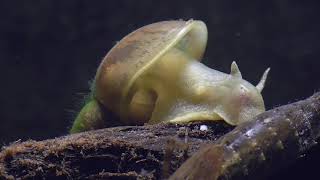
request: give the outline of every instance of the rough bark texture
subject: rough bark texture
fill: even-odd
[[[260,146],[266,154],[266,161],[257,161],[253,154],[241,151],[241,158],[249,167],[244,175],[247,179],[256,175],[250,168],[255,167],[262,168],[270,167],[274,168],[279,166],[273,166],[278,161],[268,161],[269,156],[272,159],[281,157],[288,152],[291,160],[296,158],[315,144],[314,142],[319,135],[320,103],[320,92],[311,97],[302,101],[277,108],[264,113],[255,118],[255,122],[261,122],[259,127],[250,122],[234,129],[222,122],[204,122],[208,127],[208,131],[201,131],[199,127],[203,124],[199,122],[187,125],[176,125],[160,124],[151,126],[135,127],[122,127],[110,128],[76,134],[43,141],[36,141],[16,142],[5,148],[0,153],[0,179],[12,179],[17,178],[26,179],[51,178],[58,177],[62,179],[152,179],[168,178],[186,159],[197,151],[201,146],[212,143],[220,145],[227,143],[226,140],[236,140],[235,134],[242,135],[251,129],[258,134],[259,141],[270,139],[270,136],[266,136],[264,131],[258,131],[257,128],[269,127],[270,123],[261,123],[270,117],[272,123],[289,119],[296,119],[300,122],[311,122],[309,123],[295,123],[296,130],[278,137],[284,143],[283,151],[279,151],[273,146],[269,147],[273,150],[269,151],[267,145]],[[244,176],[240,173],[242,169],[237,166],[231,166],[225,171],[232,175],[224,179]],[[205,165],[200,173],[209,174],[214,170]],[[188,167],[197,167],[197,161],[190,162],[190,160],[186,162]],[[199,168],[191,168],[190,173],[198,174]],[[223,154],[225,152],[216,150],[215,153]],[[201,158],[202,150],[196,155]],[[245,129],[242,133],[236,132],[240,129]],[[287,145],[295,148],[288,150]],[[293,138],[296,131],[298,136]],[[278,149],[282,149],[278,142]],[[224,159],[220,160],[216,162],[223,162]],[[248,142],[244,138],[242,142]],[[269,172],[276,170],[272,168]],[[212,161],[205,161],[211,164]],[[284,125],[288,123],[278,123]],[[290,146],[292,141],[294,146]],[[296,140],[299,140],[297,145]]]
[[[110,128],[76,134],[43,141],[28,141],[20,143],[15,143],[5,148],[0,154],[0,179],[3,178],[11,179],[16,178],[28,179],[37,178],[50,178],[55,177],[77,179],[90,178],[95,179],[99,178],[114,179],[154,179],[172,174],[189,156],[200,148],[204,143],[211,143],[224,134],[233,128],[226,124],[222,122],[208,124],[209,131],[199,131],[200,124],[196,123],[185,126],[175,125],[160,124],[152,126],[120,127]]]
[[[170,179],[208,179],[212,180],[247,179],[265,179],[275,171],[290,164],[309,149],[317,144],[316,140],[320,137],[320,93],[318,93],[306,100],[273,109],[257,116],[251,121],[241,124],[208,147],[203,148],[184,163],[174,174]]]

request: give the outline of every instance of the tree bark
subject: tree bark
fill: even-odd
[[[319,137],[320,125],[320,93],[317,93],[308,99],[276,108],[261,114],[249,122],[234,128],[221,121],[211,122],[197,122],[185,125],[178,125],[162,124],[142,126],[126,126],[90,131],[42,141],[34,141],[18,142],[4,148],[0,153],[0,179],[13,179],[17,178],[26,179],[54,178],[69,179],[166,179],[178,169],[171,179],[178,179],[189,177],[195,179],[213,177],[222,179],[255,178],[259,172],[268,172],[260,175],[266,177],[278,169],[278,162],[273,159],[283,158],[281,166],[288,164],[315,145],[315,140]],[[255,148],[244,148],[249,143],[256,144]],[[238,153],[237,161],[230,161],[230,157],[235,157]],[[263,131],[274,127],[274,133]],[[208,129],[199,128],[205,124]],[[234,142],[240,142],[236,147]],[[247,136],[249,131],[254,133]],[[183,161],[185,163],[179,168]],[[186,161],[191,156],[193,157]]]
[[[185,162],[174,174],[170,179],[203,179],[217,180],[240,179],[274,179],[269,177],[272,173],[290,164],[312,147],[316,145],[316,141],[320,135],[320,93],[318,93],[306,100],[284,106],[274,109],[259,115],[252,120],[241,124],[231,131],[223,136],[212,145],[201,149]]]
[[[208,123],[209,131],[204,132],[199,129],[201,123],[195,123],[184,126],[180,125],[159,124],[155,125],[117,127],[85,132],[43,141],[30,141],[14,143],[3,150],[0,154],[0,179],[12,179],[16,178],[27,179],[50,178],[57,177],[63,179],[127,179],[147,179],[166,178],[171,174],[192,154],[204,144],[212,142],[234,128],[222,122]]]

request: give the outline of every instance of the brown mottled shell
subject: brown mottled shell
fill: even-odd
[[[142,73],[148,69],[165,53],[172,47],[177,47],[187,53],[195,59],[200,59],[204,52],[207,40],[207,32],[206,25],[201,21],[196,21],[190,20],[188,21],[165,21],[152,24],[143,27],[131,33],[125,37],[110,50],[101,63],[96,74],[96,98],[109,109],[120,115],[125,112],[128,104],[127,99],[128,93],[134,82]]]

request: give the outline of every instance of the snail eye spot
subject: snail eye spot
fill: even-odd
[[[241,85],[240,86],[240,92],[244,94],[248,92],[248,90],[245,86]]]

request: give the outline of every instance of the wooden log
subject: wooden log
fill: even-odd
[[[0,153],[0,179],[37,179],[46,178],[75,179],[161,179],[168,178],[184,162],[193,154],[201,158],[201,154],[206,148],[226,143],[225,139],[233,140],[238,139],[234,136],[240,127],[234,128],[221,121],[214,122],[197,122],[186,125],[176,125],[162,124],[142,126],[125,126],[98,130],[75,134],[42,141],[34,141],[18,142],[4,148]],[[306,140],[306,145],[301,144],[300,148],[290,151],[290,159],[285,164],[290,163],[292,159],[298,158],[300,154],[306,151],[315,144],[310,142],[314,142],[319,135],[320,103],[320,92],[305,100],[270,110],[256,117],[253,122],[246,125],[241,125],[241,128],[257,132],[257,126],[253,126],[254,123],[263,121],[269,118],[276,119],[281,115],[282,119],[299,118],[308,123],[299,123],[299,130],[304,129],[306,133],[300,134],[298,140]],[[200,169],[191,167],[196,167],[198,161],[188,160],[182,167],[189,167],[190,172],[195,173]],[[206,165],[202,172],[209,173],[214,173],[212,167],[212,161],[204,161]],[[274,161],[265,161],[272,171],[266,171],[270,173],[277,170],[278,166],[273,166]],[[256,162],[252,156],[241,156],[247,163]],[[273,151],[269,157],[280,157],[284,154]],[[245,178],[255,177],[257,175],[249,170]],[[178,175],[183,175],[179,169],[174,176],[179,179]],[[258,163],[258,167],[265,168],[266,163]],[[199,126],[206,125],[208,129],[204,130]],[[287,137],[295,142],[295,138],[285,135]],[[262,127],[269,125],[261,123]],[[201,152],[195,153],[201,148]],[[232,172],[229,168],[227,172]],[[230,173],[232,177],[237,177]],[[285,142],[286,138],[281,140]],[[193,176],[196,178],[201,176]],[[284,143],[285,150],[287,149]]]
[[[267,179],[274,172],[285,166],[287,166],[294,161],[312,147],[316,145],[316,141],[320,135],[320,92],[305,100],[277,108],[256,116],[253,120],[242,124],[238,126],[233,130],[222,137],[213,144],[200,150],[185,162],[174,174],[170,179],[204,179],[216,180],[241,179]]]
[[[26,179],[56,178],[67,179],[84,179],[88,178],[97,179],[101,178],[106,179],[147,179],[164,178],[172,173],[192,154],[200,148],[203,144],[211,143],[232,129],[232,127],[220,121],[215,123],[207,123],[209,131],[200,131],[200,123],[195,123],[184,126],[178,125],[159,124],[150,126],[132,126],[109,128],[69,135],[53,139],[41,141],[34,141],[30,140],[22,143],[14,143],[4,149],[0,154],[0,179],[13,179],[17,178]]]

